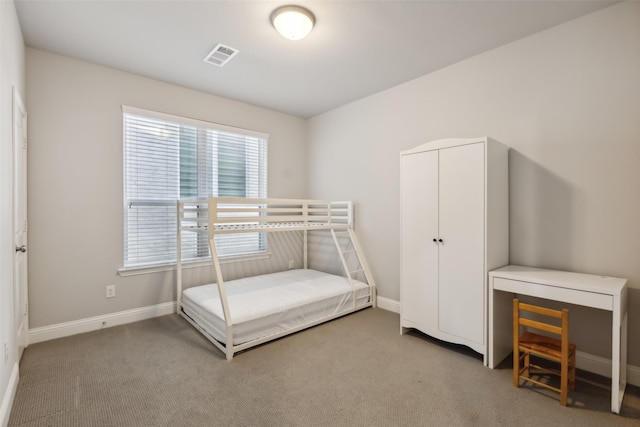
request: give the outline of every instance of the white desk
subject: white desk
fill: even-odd
[[[512,307],[514,294],[525,295],[610,311],[612,315],[612,366],[611,411],[619,414],[626,385],[627,347],[627,294],[626,279],[607,277],[510,265],[500,269],[489,272],[489,289],[488,366],[492,369],[513,351],[512,336]]]

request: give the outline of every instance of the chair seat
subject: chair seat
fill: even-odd
[[[522,350],[527,350],[544,357],[546,356],[555,360],[560,360],[562,355],[561,348],[561,340],[528,331],[522,334],[519,339],[519,348]],[[575,353],[576,349],[576,345],[573,343],[569,343],[569,355]]]

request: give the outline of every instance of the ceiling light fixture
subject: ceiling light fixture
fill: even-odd
[[[308,10],[300,6],[294,6],[290,5],[279,7],[273,11],[270,18],[272,24],[279,33],[284,37],[291,40],[299,40],[307,36],[311,31],[315,23],[315,16]]]

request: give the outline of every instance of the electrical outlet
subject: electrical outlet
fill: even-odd
[[[288,268],[291,269],[295,268],[294,267],[294,262],[293,260],[289,260]]]
[[[115,296],[115,285],[110,285],[106,286],[106,298],[114,298]]]

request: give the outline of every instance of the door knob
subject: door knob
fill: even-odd
[[[21,245],[23,246],[16,246],[16,252],[20,252],[24,253],[28,250],[27,249],[26,245]]]

